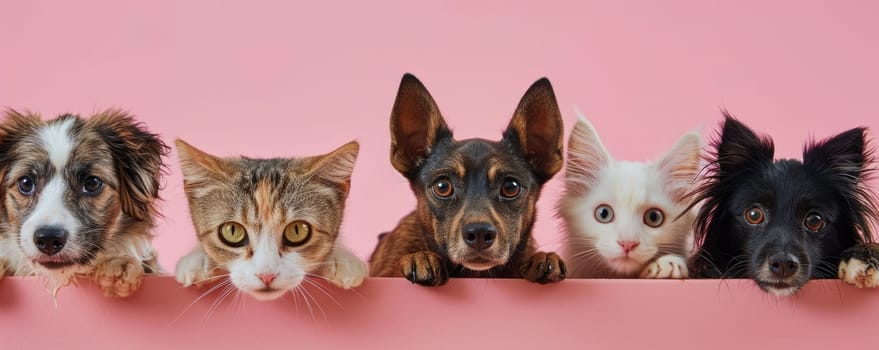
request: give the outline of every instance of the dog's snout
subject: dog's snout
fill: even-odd
[[[495,226],[489,223],[474,223],[465,225],[464,229],[462,233],[465,242],[469,247],[481,250],[491,247],[495,240],[496,240],[497,234]]]
[[[47,255],[54,255],[64,248],[66,244],[68,236],[68,232],[62,228],[54,226],[45,226],[37,229],[34,235],[34,242],[39,251]]]
[[[791,254],[785,253],[778,253],[771,256],[768,260],[769,271],[775,276],[779,278],[788,278],[794,275],[799,270],[799,260]]]

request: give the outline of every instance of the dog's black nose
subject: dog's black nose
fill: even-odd
[[[779,253],[769,257],[768,263],[770,272],[775,276],[779,278],[788,278],[794,275],[797,271],[799,267],[799,261],[795,256],[785,253]]]
[[[57,253],[65,246],[68,235],[67,231],[62,228],[53,226],[45,226],[37,229],[34,236],[34,242],[39,251],[51,256]]]
[[[471,247],[480,250],[489,248],[495,240],[497,235],[494,225],[487,223],[476,223],[465,225],[462,235],[466,244]]]

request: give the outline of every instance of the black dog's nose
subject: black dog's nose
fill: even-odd
[[[770,257],[768,261],[769,269],[772,274],[779,278],[788,278],[795,274],[799,267],[799,261],[795,256],[785,253],[779,253]]]
[[[494,225],[487,223],[476,223],[465,225],[462,235],[466,244],[471,247],[480,250],[489,248],[495,240],[497,235]]]
[[[57,253],[65,246],[68,235],[67,231],[62,228],[53,226],[45,226],[37,229],[34,236],[34,242],[39,251],[51,256]]]

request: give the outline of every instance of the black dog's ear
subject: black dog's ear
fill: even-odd
[[[544,183],[554,176],[561,168],[563,164],[563,123],[554,92],[548,78],[541,78],[530,86],[522,98],[508,126],[503,135],[503,139],[510,142],[518,147],[536,175],[539,183]]]
[[[820,174],[837,176],[846,183],[855,184],[861,179],[861,172],[864,167],[866,156],[865,128],[855,128],[824,140],[816,142],[811,142],[805,146],[803,153],[803,161],[804,165]]]
[[[879,218],[879,214],[876,202],[877,197],[871,190],[868,185],[875,170],[873,166],[873,150],[868,144],[865,128],[860,127],[852,129],[818,142],[811,142],[805,146],[803,156],[803,163],[805,167],[814,171],[825,180],[824,184],[831,187],[845,197],[846,201],[855,217],[855,223],[861,234],[860,238],[867,242],[874,241],[872,233]]]
[[[735,173],[742,169],[752,169],[760,164],[771,163],[774,158],[774,143],[769,137],[759,136],[752,130],[724,110],[723,112],[724,118],[719,142],[715,142],[716,152],[716,159],[713,160],[719,168],[719,175],[722,176]]]
[[[165,169],[162,159],[168,153],[170,148],[156,135],[147,131],[143,125],[135,121],[133,117],[123,111],[111,109],[100,113],[87,120],[109,147],[119,178],[119,192],[122,210],[129,215],[140,220],[149,220],[156,211],[154,207],[158,194],[161,176]]]
[[[390,120],[391,144],[391,162],[394,167],[407,178],[411,178],[440,139],[452,137],[452,133],[446,124],[435,101],[422,83],[413,75],[406,73],[402,78],[394,104]]]

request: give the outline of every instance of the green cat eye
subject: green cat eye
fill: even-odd
[[[244,246],[247,242],[247,234],[245,228],[240,224],[236,222],[226,222],[221,225],[219,229],[219,236],[222,242],[227,245],[233,247],[239,247]]]
[[[291,223],[286,226],[283,233],[284,243],[289,246],[299,246],[307,242],[310,237],[311,233],[311,228],[309,224],[304,221],[299,220]]]

